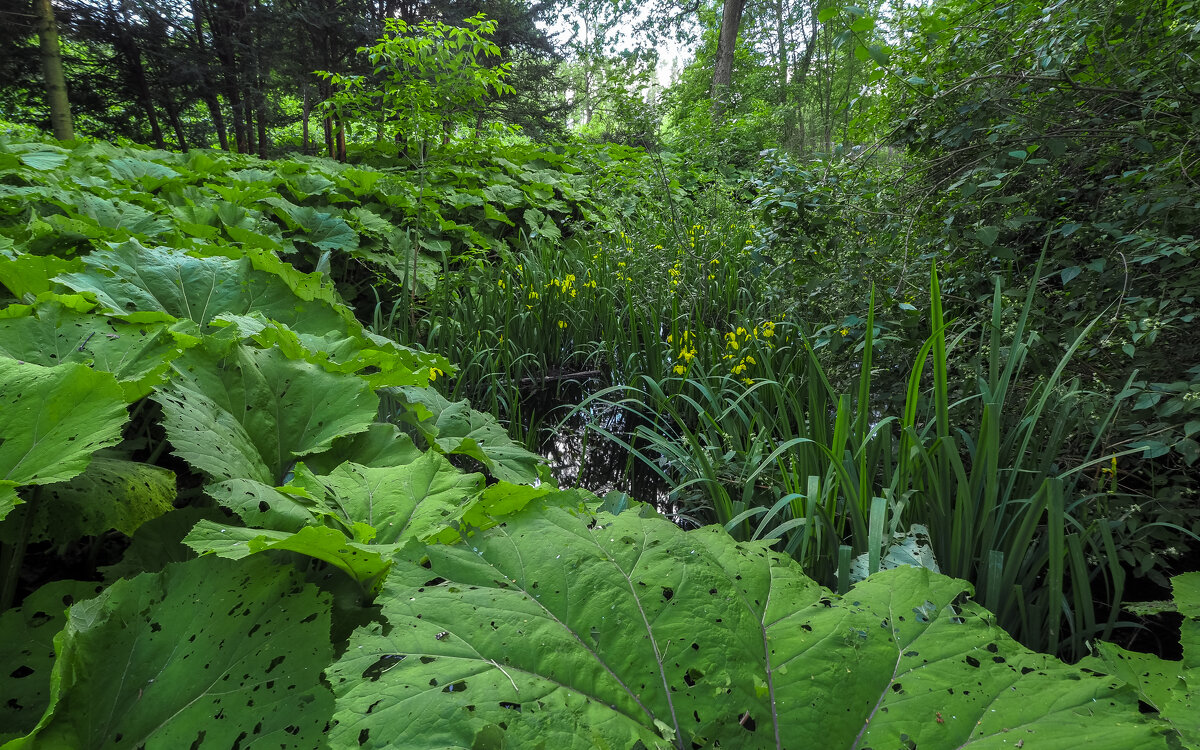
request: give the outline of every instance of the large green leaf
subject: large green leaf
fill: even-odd
[[[1139,714],[1133,691],[1020,647],[992,624],[992,616],[969,601],[958,605],[966,584],[920,569],[900,568],[877,574],[839,598],[804,578],[798,565],[758,544],[738,544],[718,528],[685,533],[665,520],[630,514],[589,518],[552,508],[517,516],[472,540],[472,546],[414,546],[394,567],[379,598],[386,623],[357,631],[345,655],[326,673],[339,699],[330,741],[339,746],[534,747],[570,748],[667,746],[905,748],[1018,747],[1165,748],[1154,726]]]
[[[147,522],[138,528],[120,560],[113,565],[100,567],[106,580],[110,582],[119,578],[130,578],[145,572],[156,572],[162,570],[167,564],[187,561],[196,558],[194,551],[183,543],[183,539],[200,520],[226,520],[226,515],[218,508],[189,506],[171,511]]]
[[[30,542],[49,540],[61,544],[113,529],[130,536],[144,523],[172,510],[176,492],[176,478],[174,472],[149,464],[96,454],[83,473],[65,482],[44,486],[38,506],[19,505],[0,527],[0,540],[15,543],[18,539],[7,532],[15,532],[30,511],[34,518],[29,519],[28,538]]]
[[[6,745],[6,750],[120,747],[153,749],[254,747],[324,748],[324,727],[331,709],[331,696],[318,677],[331,656],[329,598],[304,582],[295,571],[260,558],[235,562],[209,557],[168,566],[164,571],[114,583],[101,596],[72,606],[65,630],[57,638],[50,707],[36,729],[26,738]]]
[[[194,337],[172,331],[166,322],[127,323],[115,317],[93,313],[94,304],[77,295],[56,295],[47,293],[40,296],[36,305],[13,305],[0,311],[0,355],[48,366],[77,362],[114,374],[125,390],[127,400],[132,402],[146,395],[163,380],[171,360],[196,341]]]
[[[384,544],[393,543],[413,537],[424,539],[444,530],[463,505],[475,499],[484,487],[484,477],[479,474],[465,474],[454,467],[443,457],[431,451],[407,465],[375,468],[348,462],[336,467],[328,476],[297,472],[296,483],[306,488],[312,495],[322,497],[325,505],[335,511],[337,520],[349,527],[362,522],[374,530],[373,542]]]
[[[177,375],[171,384],[154,397],[163,405],[165,429],[177,455],[217,480],[252,479],[269,486],[280,485],[297,458],[329,449],[334,439],[365,430],[374,420],[379,402],[367,383],[354,376],[332,374],[313,364],[289,359],[278,349],[263,350],[241,345],[230,345],[211,338],[172,362]]]
[[[46,484],[68,480],[84,471],[95,451],[119,443],[122,428],[128,419],[121,387],[111,373],[94,371],[79,363],[50,367],[0,357],[0,520],[19,502],[14,488],[24,485]]]
[[[422,455],[409,436],[393,424],[377,422],[370,425],[366,431],[336,439],[329,451],[307,457],[304,464],[316,473],[328,473],[342,463],[351,460],[361,465],[374,467],[397,466],[410,463]]]
[[[169,230],[169,224],[161,218],[139,206],[116,199],[106,199],[87,192],[79,192],[70,196],[70,201],[63,201],[60,205],[76,218],[85,218],[94,222],[100,228],[107,230],[119,230],[122,237],[131,235],[156,236]],[[106,231],[95,236],[107,236]]]
[[[57,280],[76,291],[93,293],[102,305],[119,312],[157,311],[205,325],[222,313],[245,314],[253,311],[289,326],[301,334],[323,335],[332,330],[343,330],[354,325],[347,311],[331,302],[330,294],[319,294],[319,280],[295,278],[301,275],[292,268],[287,276],[257,268],[268,265],[266,261],[257,264],[252,258],[194,257],[182,251],[166,247],[144,247],[134,240],[89,254],[85,259],[87,270],[62,275]],[[272,271],[283,271],[283,265],[276,260]]]
[[[1181,634],[1183,657],[1180,661],[1165,660],[1151,654],[1132,652],[1110,643],[1097,643],[1097,657],[1090,657],[1080,664],[1117,677],[1135,688],[1143,701],[1155,709],[1179,734],[1186,748],[1200,748],[1200,571],[1177,576],[1171,580],[1176,609],[1182,615]]]
[[[0,251],[0,283],[7,287],[18,300],[28,294],[36,295],[51,290],[54,286],[53,278],[60,273],[80,270],[83,265],[79,258],[63,259],[53,256],[41,256],[24,253],[15,253],[11,251]]]
[[[26,734],[36,726],[49,701],[51,671],[55,653],[53,639],[66,623],[66,610],[74,602],[93,597],[104,585],[95,582],[57,581],[42,587],[24,599],[23,607],[0,614],[0,642],[5,645],[0,651],[0,674],[4,679],[5,700],[0,703],[0,743]]]
[[[318,364],[327,371],[360,375],[374,388],[409,385],[426,386],[433,377],[435,368],[444,372],[453,371],[448,361],[440,355],[413,350],[363,330],[358,332],[329,331],[322,335],[303,335],[258,313],[247,315],[232,315],[226,313],[213,320],[213,325],[233,327],[242,338],[249,338],[264,348],[277,347],[291,359],[304,359]]]
[[[496,479],[517,483],[539,483],[550,476],[542,458],[512,441],[507,432],[493,416],[472,409],[467,401],[450,402],[432,388],[402,387],[389,390],[405,408],[398,416],[421,432],[435,449],[448,454],[459,454],[478,459]]]
[[[376,592],[391,563],[386,556],[395,550],[395,545],[372,545],[350,541],[341,531],[326,527],[308,526],[295,533],[238,527],[206,520],[198,522],[183,542],[200,555],[214,555],[225,559],[239,560],[258,553],[269,551],[281,551],[294,552],[323,561],[340,569],[372,593]]]

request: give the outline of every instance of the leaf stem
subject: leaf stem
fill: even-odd
[[[2,586],[0,586],[0,613],[7,611],[13,605],[20,579],[20,573],[35,515],[41,494],[41,486],[36,486],[32,489],[30,500],[25,504],[24,515],[17,541],[11,545],[6,545],[2,556],[4,577]]]

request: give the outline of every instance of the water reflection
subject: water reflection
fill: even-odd
[[[592,402],[582,408],[575,408],[603,385],[598,379],[580,382],[570,381],[532,393],[523,400],[521,412],[528,420],[527,425],[539,427],[538,451],[547,461],[555,478],[562,487],[583,487],[601,496],[611,491],[624,492],[633,498],[662,507],[668,503],[669,487],[660,475],[621,445],[604,437],[588,427],[604,429],[628,443],[639,420],[627,411],[599,401]]]

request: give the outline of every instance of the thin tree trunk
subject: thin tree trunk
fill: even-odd
[[[244,100],[243,110],[245,117],[246,146],[243,153],[253,154],[257,152],[257,145],[254,115],[254,108],[252,102],[253,94],[249,92]]]
[[[181,120],[180,119],[178,109],[175,105],[170,90],[165,90],[162,96],[168,119],[174,132],[179,150],[186,152],[188,147]]]
[[[146,74],[141,52],[129,31],[131,26],[128,15],[126,3],[122,2],[120,9],[120,20],[121,26],[116,39],[117,48],[126,65],[137,98],[147,118],[151,131],[151,137],[157,148],[164,149],[166,146],[155,108],[153,97]]]
[[[51,126],[55,138],[59,140],[72,140],[74,136],[67,88],[63,71],[61,53],[56,25],[50,0],[35,0],[35,6],[39,39],[39,46],[47,101],[50,111]]]
[[[724,114],[727,108],[732,79],[732,71],[735,49],[742,16],[747,0],[724,0],[712,86],[713,113],[715,118],[720,119]]]
[[[241,94],[234,37],[235,33],[232,8],[209,5],[210,14],[209,25],[213,34],[214,46],[221,66],[224,92],[231,108],[235,145],[236,150],[241,153],[246,153],[248,148],[248,139],[245,127],[246,121],[245,105]]]
[[[807,80],[811,67],[817,39],[818,27],[816,8],[810,8],[811,24],[811,30],[805,41],[805,52],[795,67],[796,71],[793,77],[793,85],[799,90],[796,98],[795,121],[796,132],[798,136],[798,153],[804,153],[806,149],[807,135],[804,113],[805,93]]]
[[[209,111],[221,150],[229,151],[228,138],[221,106],[216,93],[216,89],[208,62],[209,56],[204,39],[203,22],[205,12],[200,2],[193,0],[191,6],[197,53],[197,59],[203,61],[203,68],[201,78],[203,92],[202,96]]]
[[[267,122],[265,104],[265,97],[260,97],[259,104],[259,109],[257,117],[259,154],[260,158],[266,159],[268,147],[267,132]]]
[[[789,106],[788,75],[788,59],[785,20],[785,0],[776,0],[777,27],[776,34],[778,73],[778,93],[777,102],[784,112],[783,124],[780,142],[786,147],[792,137],[795,125],[793,112]]]
[[[302,86],[302,152],[307,155],[310,154],[310,116],[311,112],[310,89],[307,83]]]
[[[265,76],[263,66],[263,34],[266,25],[262,16],[262,9],[259,0],[254,0],[253,28],[250,32],[252,76],[255,85],[254,100],[255,118],[257,122],[257,151],[260,158],[267,158],[267,114],[265,83]]]

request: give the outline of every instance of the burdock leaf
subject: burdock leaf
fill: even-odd
[[[235,562],[208,557],[167,566],[163,571],[113,583],[101,596],[73,605],[64,631],[54,641],[58,656],[53,669],[50,705],[34,732],[6,747],[86,750],[111,747],[146,748],[254,747],[325,748],[324,731],[332,700],[319,675],[331,655],[329,597],[306,583],[296,571],[261,558]]]
[[[473,410],[467,401],[450,402],[433,388],[408,387],[389,389],[407,409],[400,414],[401,419],[411,424],[422,433],[434,448],[442,453],[466,455],[479,460],[495,478],[515,483],[537,484],[550,476],[542,458],[512,441],[507,432],[492,415]]]
[[[148,394],[153,387],[163,381],[170,361],[196,339],[172,331],[166,322],[130,324],[115,317],[91,312],[92,305],[77,295],[43,294],[35,305],[13,305],[0,312],[0,354],[46,366],[54,366],[69,362],[79,362],[95,369],[113,373],[123,386],[128,401],[132,402]]]
[[[222,313],[245,314],[253,311],[291,327],[302,335],[325,336],[328,332],[356,326],[345,307],[335,304],[332,292],[321,294],[319,279],[311,279],[276,260],[272,264],[252,258],[194,257],[181,250],[167,247],[146,247],[133,240],[85,256],[86,270],[62,275],[57,280],[76,291],[92,292],[103,306],[118,312],[153,311],[193,320],[203,326]]]
[[[75,602],[92,597],[104,587],[102,583],[66,580],[47,584],[25,598],[21,607],[0,614],[0,643],[6,644],[0,651],[0,676],[4,676],[6,700],[0,703],[0,743],[26,734],[35,727],[48,704],[52,669],[55,653],[53,638],[65,625],[67,608]]]
[[[290,359],[278,349],[264,350],[210,340],[173,362],[176,378],[154,397],[163,405],[165,427],[176,454],[216,480],[251,479],[272,487],[283,484],[285,476],[298,457],[328,450],[335,439],[366,430],[376,416],[379,401],[366,382],[356,376],[332,374],[312,363]]]
[[[391,564],[382,554],[392,552],[394,546],[378,546],[355,543],[346,538],[343,533],[333,528],[308,526],[295,533],[238,527],[201,520],[183,541],[200,555],[212,555],[237,561],[257,553],[273,550],[295,552],[324,561],[338,568],[370,590],[376,588]]]
[[[61,544],[88,536],[98,535],[112,529],[131,536],[144,523],[172,510],[176,492],[176,478],[173,472],[156,466],[124,459],[96,455],[83,473],[65,482],[48,485],[43,489],[28,530],[30,542],[49,540]],[[16,538],[6,537],[5,532],[15,530],[24,513],[30,512],[31,505],[17,507],[7,524],[0,525],[0,539],[14,543]]]
[[[67,480],[85,471],[94,451],[116,444],[121,438],[121,431],[128,418],[122,389],[112,374],[93,370],[79,364],[45,367],[0,356],[0,520],[19,502],[15,490],[18,486],[47,484]]]
[[[1138,713],[1136,694],[1108,678],[1098,677],[1018,646],[993,624],[990,614],[962,598],[967,585],[923,569],[901,568],[878,573],[839,598],[806,579],[797,564],[757,543],[739,544],[718,528],[686,533],[664,519],[628,514],[586,517],[553,507],[513,516],[465,545],[411,545],[403,550],[379,598],[387,622],[358,630],[344,656],[326,672],[338,698],[330,742],[343,747],[474,746],[479,743],[562,748],[714,746],[748,748],[835,747],[851,748],[1078,747],[1123,749],[1166,746],[1153,724]]]

